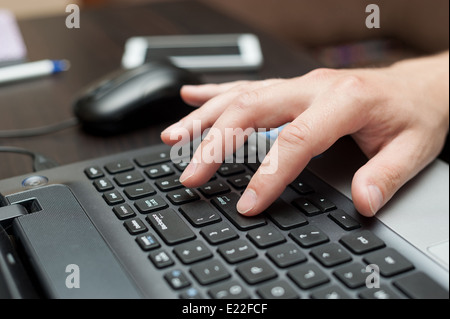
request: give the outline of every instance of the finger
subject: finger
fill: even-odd
[[[300,173],[307,165],[311,158],[322,153],[341,137],[359,129],[364,124],[357,120],[360,116],[357,105],[354,100],[344,100],[344,94],[340,97],[323,99],[315,103],[292,122],[283,129],[262,164],[251,180],[246,190],[238,203],[237,208],[240,213],[249,216],[261,213],[274,201],[279,197],[284,190]]]
[[[300,80],[290,80],[239,95],[230,105],[217,120],[193,157],[193,163],[187,167],[180,179],[186,187],[197,187],[208,181],[221,164],[224,158],[243,144],[242,135],[245,139],[248,128],[274,128],[293,120],[297,113],[301,112],[309,106],[315,87],[302,86]],[[237,141],[230,146],[233,137]],[[212,157],[211,150],[216,150]]]
[[[393,140],[381,150],[354,174],[352,185],[352,199],[357,210],[363,215],[369,217],[374,216],[392,197],[398,190],[401,187],[427,165],[434,155],[429,155],[427,142],[412,136],[408,133],[404,133]]]
[[[273,85],[283,80],[272,79],[270,80],[252,82],[236,82],[223,84],[222,88],[225,88],[225,92],[214,97],[209,100],[201,107],[195,110],[178,122],[166,129],[161,134],[161,138],[164,143],[172,145],[180,141],[181,137],[189,136],[191,139],[199,137],[204,131],[206,129],[212,126],[230,104],[232,104],[233,100],[243,92],[247,92]],[[238,85],[237,83],[243,83],[242,85]]]
[[[188,104],[195,106],[200,106],[212,98],[229,90],[236,86],[243,85],[250,81],[233,81],[235,82],[230,82],[219,84],[190,85],[183,86],[180,92],[182,99]]]

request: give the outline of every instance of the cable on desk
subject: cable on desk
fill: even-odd
[[[0,146],[0,153],[13,153],[22,154],[30,156],[33,160],[33,170],[34,172],[42,170],[49,169],[60,165],[56,163],[56,162],[43,155],[42,154],[25,149],[17,147]]]
[[[0,131],[0,138],[23,138],[39,136],[54,133],[66,129],[76,126],[80,123],[77,118],[70,118],[70,119],[54,124],[49,125],[41,127],[25,129],[9,130],[4,131]]]

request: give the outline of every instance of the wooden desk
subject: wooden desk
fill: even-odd
[[[230,73],[204,75],[204,80],[208,82],[219,82],[240,79],[259,79],[273,77],[290,77],[303,74],[319,65],[306,54],[290,49],[286,45],[251,28],[200,3],[193,1],[157,3],[146,5],[81,11],[81,29],[66,29],[64,16],[18,21],[29,53],[28,57],[30,61],[45,59],[69,59],[73,67],[68,72],[54,76],[0,87],[0,130],[36,127],[59,122],[72,117],[72,101],[76,94],[85,86],[119,67],[125,42],[130,36],[254,32],[260,37],[265,61],[263,68],[257,73],[234,74]],[[78,128],[73,128],[46,136],[22,139],[0,139],[0,146],[17,146],[43,153],[61,164],[67,164],[78,161],[142,147],[160,142],[159,134],[169,123],[162,124],[119,136],[104,138],[88,135]],[[28,157],[21,155],[0,153],[0,179],[30,173],[32,163]]]

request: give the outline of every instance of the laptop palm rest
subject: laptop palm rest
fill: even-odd
[[[33,200],[35,212],[14,219],[14,230],[26,253],[44,291],[51,298],[137,298],[141,297],[136,287],[128,277],[121,266],[68,187],[61,185],[52,185],[45,187],[39,188],[8,196],[7,200],[12,204],[22,204]]]

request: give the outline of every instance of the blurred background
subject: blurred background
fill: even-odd
[[[418,0],[348,0],[344,1],[326,0],[315,1],[304,0],[199,0],[217,8],[242,21],[287,42],[291,45],[307,48],[316,59],[325,66],[334,68],[376,66],[389,64],[398,60],[419,55],[448,49],[448,32],[449,0],[432,0],[428,1]],[[18,19],[26,19],[66,13],[64,8],[69,4],[77,4],[84,10],[106,6],[126,6],[149,2],[163,1],[167,2],[172,0],[9,0],[0,0],[0,8],[6,8],[14,12]],[[368,30],[365,26],[366,13],[364,8],[371,3],[379,4],[381,15],[381,28]]]

